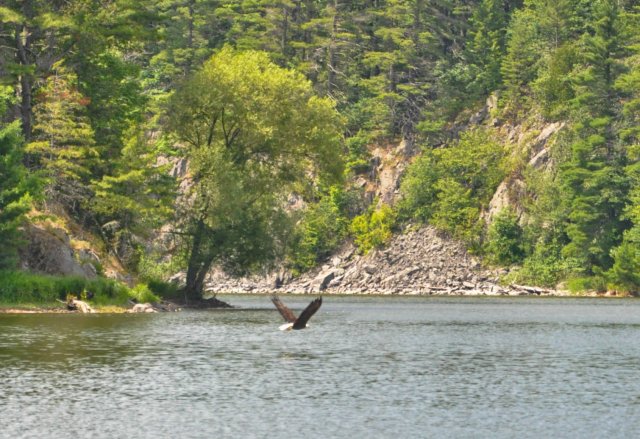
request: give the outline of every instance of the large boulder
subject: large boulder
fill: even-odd
[[[21,251],[21,259],[22,267],[29,270],[46,274],[80,276],[86,278],[95,278],[97,275],[96,271],[97,255],[89,250],[85,251],[80,254],[71,247],[71,239],[65,230],[59,227],[38,225],[31,225],[26,228],[27,244]]]

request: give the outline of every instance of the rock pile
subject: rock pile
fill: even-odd
[[[560,292],[533,287],[512,285],[508,287],[499,285],[499,273],[484,269],[476,258],[468,254],[462,244],[442,236],[432,227],[422,227],[394,237],[391,243],[386,247],[363,256],[357,254],[353,245],[347,244],[324,265],[298,278],[292,279],[283,272],[261,277],[237,279],[231,279],[218,272],[213,275],[207,284],[207,291],[214,293],[239,293],[243,292],[264,293],[276,291],[284,293],[363,294],[434,295],[556,295]]]

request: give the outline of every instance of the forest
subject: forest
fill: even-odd
[[[169,274],[186,271],[185,295],[200,298],[206,274],[216,265],[237,276],[283,265],[296,276],[324,261],[344,240],[353,240],[362,254],[381,246],[406,227],[429,223],[465,245],[489,266],[512,267],[506,280],[551,287],[564,283],[576,290],[640,291],[640,3],[629,0],[4,0],[0,8],[0,269],[4,279],[26,279],[19,266],[27,225],[43,221],[71,223],[85,230],[136,279],[157,293]],[[391,204],[365,198],[355,178],[370,171],[372,147],[407,142],[415,151],[400,184],[398,202]],[[533,168],[525,155],[497,133],[506,125],[531,126],[557,122],[563,124],[550,149],[546,169]],[[517,204],[504,207],[489,222],[483,215],[499,184],[516,179],[523,182]],[[473,124],[468,121],[490,99],[497,100],[487,123]],[[189,165],[185,178],[170,171],[183,161]]]

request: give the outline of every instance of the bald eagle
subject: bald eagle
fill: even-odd
[[[315,314],[322,304],[322,298],[320,297],[312,301],[302,312],[297,319],[293,312],[281,302],[278,296],[274,295],[270,298],[282,316],[288,323],[284,324],[279,327],[280,330],[295,330],[307,328],[307,323],[311,317]]]

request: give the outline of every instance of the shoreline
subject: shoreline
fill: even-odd
[[[544,290],[539,292],[519,290],[509,293],[489,293],[465,290],[448,292],[437,291],[426,293],[422,291],[385,291],[355,292],[340,292],[324,291],[314,292],[272,289],[231,289],[224,291],[217,291],[213,294],[205,294],[206,298],[221,296],[244,295],[267,296],[275,294],[297,296],[331,296],[345,297],[366,296],[389,297],[419,297],[462,298],[466,297],[485,298],[511,298],[528,297],[551,298],[571,298],[632,299],[638,297],[628,294],[621,294],[614,292],[592,292],[572,293],[568,291],[550,290]],[[0,314],[84,314],[78,311],[67,310],[63,307],[57,307],[51,304],[44,304],[40,305],[31,303],[22,305],[18,303],[0,304]],[[100,307],[95,307],[95,314],[119,314],[130,313],[128,308],[118,306],[108,305]],[[197,310],[210,309],[224,309],[224,306],[216,307],[192,307],[181,305],[183,309]]]
[[[315,296],[319,295],[326,296],[383,296],[406,297],[501,297],[534,297],[583,298],[636,298],[633,295],[614,291],[599,292],[593,291],[574,293],[564,290],[552,290],[535,287],[504,288],[497,292],[477,290],[459,290],[437,289],[427,291],[421,290],[387,290],[373,289],[369,291],[334,291],[330,289],[315,291],[294,290],[286,288],[278,289],[255,288],[250,286],[242,288],[211,289],[205,292],[205,297],[214,297],[218,295],[270,295]]]

